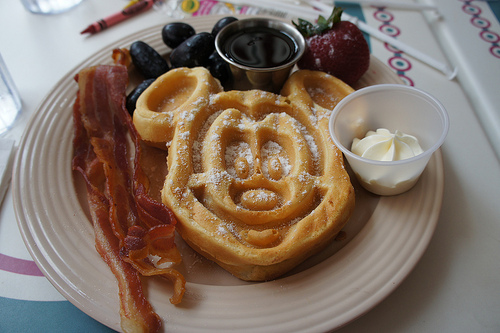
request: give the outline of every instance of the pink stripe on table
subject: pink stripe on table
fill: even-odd
[[[44,276],[40,270],[37,266],[34,261],[27,260],[15,258],[10,256],[6,255],[0,253],[0,270],[2,270],[14,273],[23,275],[38,276]]]

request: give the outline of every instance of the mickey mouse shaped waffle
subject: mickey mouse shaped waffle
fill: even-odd
[[[139,98],[134,116],[134,123],[143,140],[152,145],[168,149],[168,171],[162,191],[162,200],[178,217],[177,230],[186,242],[199,253],[215,262],[240,279],[251,281],[262,281],[277,278],[326,246],[346,224],[354,208],[354,191],[344,166],[342,154],[331,141],[328,130],[329,114],[340,100],[353,91],[348,85],[328,74],[312,71],[296,71],[286,82],[280,95],[258,90],[224,92],[220,84],[205,68],[176,68],[159,77]]]

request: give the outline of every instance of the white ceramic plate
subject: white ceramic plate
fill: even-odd
[[[368,311],[394,290],[414,267],[426,248],[435,228],[441,206],[443,189],[443,166],[440,150],[432,158],[416,187],[404,195],[380,198],[363,191],[356,183],[357,207],[346,229],[347,239],[333,244],[323,252],[307,261],[285,277],[266,283],[246,283],[236,279],[192,251],[180,242],[185,264],[181,268],[187,279],[187,292],[181,305],[175,307],[168,302],[172,289],[168,282],[154,278],[145,279],[148,298],[163,320],[165,329],[170,332],[245,331],[288,332],[296,331],[309,332],[328,331],[342,326]],[[161,26],[156,26],[127,37],[95,54],[66,75],[46,97],[32,118],[21,142],[13,176],[13,196],[20,229],[29,251],[45,275],[66,298],[83,311],[100,322],[116,330],[120,330],[118,291],[115,278],[95,250],[93,232],[86,205],[84,188],[71,169],[73,127],[72,122],[72,106],[77,88],[72,78],[80,69],[96,64],[111,63],[111,50],[115,47],[126,47],[136,40],[143,40],[162,52],[168,52],[160,37]],[[400,83],[398,76],[372,56],[371,67],[359,85],[383,83]],[[210,31],[217,18],[208,16],[187,20],[198,31]]]

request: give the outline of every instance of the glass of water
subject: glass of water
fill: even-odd
[[[36,14],[55,14],[63,12],[68,10],[74,7],[82,2],[84,0],[21,0],[25,8],[29,11]]]
[[[13,124],[21,110],[21,103],[20,98],[18,92],[3,60],[0,53],[0,135],[2,134],[11,128]]]

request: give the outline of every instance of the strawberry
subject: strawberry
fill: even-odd
[[[300,69],[305,69],[322,71],[332,75],[340,79],[349,85],[353,85],[367,70],[369,66],[370,54],[368,45],[362,33],[356,25],[347,21],[341,21],[341,15],[343,11],[341,8],[335,6],[328,20],[319,15],[316,25],[299,18],[298,23],[292,22],[306,39],[307,48],[304,54],[297,64]]]

